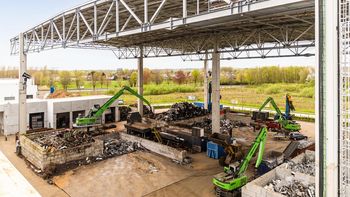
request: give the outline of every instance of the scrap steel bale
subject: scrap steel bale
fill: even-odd
[[[159,113],[156,117],[157,120],[162,120],[167,122],[172,121],[184,120],[187,119],[202,116],[207,114],[209,112],[208,111],[199,107],[198,107],[191,103],[185,102],[181,102],[183,103],[177,103],[173,104],[169,110],[160,114]]]
[[[120,115],[120,121],[126,121],[127,119],[127,115],[128,117],[129,112],[131,112],[131,108],[127,106],[121,106],[119,107]]]

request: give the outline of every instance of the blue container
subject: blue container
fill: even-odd
[[[50,88],[50,94],[54,93],[55,92],[55,88],[56,87],[52,86]]]
[[[202,102],[194,102],[193,104],[198,107],[203,108],[204,108],[204,103]]]
[[[224,148],[221,146],[211,141],[210,140],[207,144],[207,156],[211,158],[218,159],[221,157],[225,156]]]

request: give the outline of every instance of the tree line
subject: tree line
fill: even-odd
[[[44,67],[42,68],[32,68],[28,70],[34,79],[36,85],[50,87],[60,83],[63,89],[67,90],[68,86],[75,86],[75,88],[80,89],[86,82],[90,82],[92,89],[105,87],[109,88],[111,84],[111,81],[124,81],[130,86],[137,86],[137,70],[124,69],[100,71],[77,70],[73,71],[61,71],[50,69]],[[223,85],[240,85],[245,84],[252,85],[256,85],[268,83],[305,83],[314,80],[314,69],[311,67],[289,66],[291,67],[267,66],[269,67],[261,67],[241,69],[235,69],[231,67],[221,67],[220,82]],[[184,70],[166,70],[156,69],[152,70],[145,67],[143,75],[144,79],[144,84],[154,84],[158,85],[163,83],[192,84],[195,86],[202,85],[205,74],[202,69]],[[17,68],[11,67],[3,68],[0,69],[0,78],[18,78],[18,72]]]

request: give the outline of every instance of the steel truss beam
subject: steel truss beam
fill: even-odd
[[[209,37],[200,35],[184,37],[180,39],[172,39],[165,41],[161,41],[153,43],[147,43],[149,47],[144,47],[144,57],[157,57],[182,56],[185,61],[203,60],[206,51],[211,52],[213,43],[214,44],[217,40],[219,44],[219,52],[226,55],[222,55],[222,59],[235,59],[258,58],[283,57],[313,56],[315,52],[310,52],[310,49],[314,48],[315,44],[314,40],[306,40],[302,37],[313,32],[313,24],[302,28],[298,27],[297,29],[282,27],[280,29],[272,31],[263,29],[255,30],[248,32],[228,32],[217,34],[213,34]],[[118,59],[130,59],[139,57],[140,53],[140,49],[138,46],[132,47],[113,47],[109,45],[85,45],[79,47],[93,49],[112,50],[115,55]],[[272,38],[273,42],[265,42],[265,40],[271,40]]]
[[[139,46],[143,46],[144,52],[144,57],[156,57],[190,55],[197,55],[213,49],[213,43],[219,41],[219,52],[230,54],[233,59],[245,57],[253,57],[251,51],[255,51],[259,56],[264,58],[276,51],[278,55],[283,56],[279,51],[286,49],[296,56],[304,53],[303,49],[314,46],[314,37],[313,26],[314,20],[312,0],[255,0],[223,1],[212,3],[207,0],[188,1],[184,0],[171,1],[163,0],[97,0],[74,8],[58,15],[29,30],[24,32],[25,46],[25,53],[36,52],[58,48],[72,48],[112,50],[119,59],[135,58],[139,56]],[[15,55],[19,53],[19,39],[16,37],[11,40],[11,54]],[[277,14],[270,11],[276,8],[282,10]],[[260,15],[254,15],[254,11],[259,11]],[[267,17],[266,13],[270,13]]]

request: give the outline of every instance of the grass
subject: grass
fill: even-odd
[[[269,97],[273,97],[279,107],[284,111],[285,103],[285,94],[287,93],[292,96],[293,103],[296,109],[296,112],[313,114],[315,106],[314,91],[314,84],[290,84],[278,83],[276,84],[248,85],[246,86],[229,86],[221,89],[221,97],[222,95],[221,103],[227,105],[231,105],[248,107],[259,108],[264,101]],[[180,85],[173,83],[163,83],[159,85],[153,84],[144,85],[144,92],[145,98],[149,100],[153,104],[176,103],[174,102],[188,101],[188,96],[196,96],[199,101],[203,101],[203,89],[201,86],[192,84],[186,84]],[[124,81],[112,81],[107,92],[107,94],[112,95],[124,85],[128,85],[128,82]],[[136,102],[136,98],[130,94],[126,94],[121,97],[127,104],[132,104]],[[85,89],[91,88],[91,82],[84,82]],[[81,92],[81,94],[87,95],[91,94],[91,92]],[[92,94],[105,94],[106,92],[96,92]],[[71,86],[75,89],[75,84],[71,84]],[[98,83],[97,88],[101,87]]]
[[[221,103],[227,105],[243,106],[246,107],[259,108],[265,100],[269,97],[273,97],[275,101],[282,111],[285,107],[285,94],[288,93],[292,96],[293,103],[296,109],[296,112],[303,113],[308,113],[313,114],[315,106],[315,101],[313,97],[313,92],[310,98],[311,93],[309,93],[314,91],[314,87],[310,87],[302,85],[296,84],[289,84],[293,86],[282,84],[280,83],[282,90],[275,91],[272,93],[268,90],[264,91],[264,89],[268,89],[271,87],[268,85],[256,86],[232,86],[221,89],[221,97],[222,95]],[[198,101],[203,101],[203,94],[202,89],[196,90],[198,91],[187,93],[178,93],[164,94],[160,96],[156,95],[146,95],[145,98],[149,100],[153,104],[171,103],[184,101],[188,101],[188,96],[196,96],[198,99]],[[136,102],[136,98],[131,95],[123,95],[122,98],[127,104],[132,104]],[[309,95],[305,94],[306,90]],[[273,109],[268,107],[266,109]]]
[[[156,84],[150,84],[144,85],[144,95],[162,95],[174,93],[192,93],[198,91],[199,88],[191,84],[180,84],[182,85],[171,83],[163,83],[158,85]],[[115,92],[119,91],[120,87],[115,87],[115,88],[108,90],[108,92],[107,93],[111,95],[117,93]],[[135,90],[138,89],[134,87],[133,89]]]

